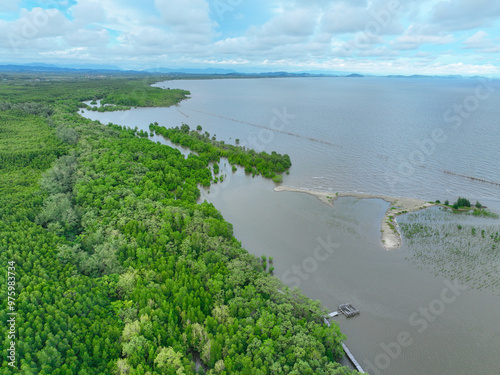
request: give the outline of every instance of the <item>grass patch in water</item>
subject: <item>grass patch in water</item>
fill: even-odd
[[[472,289],[487,290],[500,294],[500,243],[499,226],[474,223],[475,219],[468,215],[457,224],[456,216],[447,211],[428,210],[423,212],[410,214],[401,218],[400,223],[401,232],[411,254],[408,259],[419,268],[427,269],[436,276],[441,275],[449,279],[456,279],[460,282],[466,284]]]

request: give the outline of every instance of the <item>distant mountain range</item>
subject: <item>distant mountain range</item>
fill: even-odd
[[[244,76],[253,77],[308,77],[331,76],[345,76],[360,77],[362,75],[345,73],[338,74],[301,72],[297,73],[281,71],[277,72],[247,73],[238,72],[232,69],[210,68],[199,69],[195,68],[169,68],[161,67],[143,70],[124,70],[117,67],[104,65],[100,66],[91,66],[77,65],[61,67],[56,65],[39,63],[28,63],[26,64],[14,64],[0,65],[0,72],[20,72],[51,73],[63,72],[88,73],[119,73],[142,74],[166,74],[175,76],[180,75],[194,75],[198,76],[203,75],[218,75],[240,77]]]
[[[359,73],[334,71],[330,72],[313,71],[307,72],[288,72],[284,71],[253,73],[246,73],[238,72],[232,69],[214,68],[206,68],[202,69],[196,68],[168,68],[164,67],[152,68],[144,70],[123,70],[116,66],[108,65],[91,65],[75,64],[62,67],[57,65],[41,63],[24,63],[22,64],[10,64],[0,65],[0,72],[53,73],[78,73],[97,74],[101,73],[114,74],[166,74],[174,76],[188,75],[197,76],[213,76],[236,77],[340,77],[361,78],[366,76]],[[463,78],[463,76],[457,75],[440,76],[420,75],[412,75],[408,76],[402,75],[388,75],[382,77],[395,78]]]
[[[174,68],[176,69],[171,68],[159,67],[160,68],[155,68],[143,70],[143,72],[154,73],[168,73],[191,74],[241,74],[231,69],[207,68],[203,69],[185,68]]]
[[[124,71],[115,66],[99,65],[89,66],[81,65],[75,65],[63,67],[58,66],[49,64],[37,63],[27,63],[20,65],[14,64],[0,65],[0,71],[7,72],[90,72],[107,71],[120,72],[124,72]]]

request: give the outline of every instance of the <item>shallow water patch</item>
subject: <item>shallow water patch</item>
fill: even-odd
[[[498,294],[500,283],[500,240],[498,220],[479,218],[463,215],[457,215],[445,210],[433,209],[422,212],[409,214],[400,218],[400,228],[408,249],[411,255],[407,259],[420,268],[427,269],[436,276],[440,275],[450,279],[455,279],[465,284],[471,289],[486,290]]]

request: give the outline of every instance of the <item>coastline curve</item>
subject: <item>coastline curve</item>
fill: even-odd
[[[397,216],[405,213],[414,212],[434,206],[434,204],[418,199],[412,198],[398,197],[376,194],[352,192],[334,192],[311,190],[286,186],[276,186],[273,191],[279,192],[283,191],[305,193],[316,197],[322,202],[332,207],[334,206],[334,201],[340,197],[350,197],[360,199],[382,199],[390,204],[381,222],[381,246],[387,250],[393,250],[402,247],[402,239],[401,234],[398,229]]]

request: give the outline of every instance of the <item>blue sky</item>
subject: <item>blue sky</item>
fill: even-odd
[[[257,71],[341,71],[374,74],[452,74],[500,76],[500,1],[496,0],[329,0],[38,0],[1,0],[0,8],[0,64],[37,62],[61,65],[86,64],[115,66],[126,69],[144,69],[161,67],[226,68],[244,72]]]

